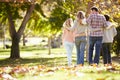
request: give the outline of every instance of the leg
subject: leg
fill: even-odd
[[[96,37],[96,43],[95,50],[96,48],[95,52],[94,63],[95,63],[99,64],[99,60],[100,52],[102,44],[102,37]]]
[[[108,43],[108,64],[112,64],[111,55],[111,48],[112,44],[110,43]]]
[[[72,62],[72,53],[73,47],[72,43],[66,42],[65,41],[64,46],[66,50],[68,62],[68,66],[70,66]]]
[[[80,41],[79,37],[76,37],[75,39],[75,43],[77,55],[77,64],[81,63],[80,62],[79,58],[80,60]]]
[[[84,55],[86,43],[86,37],[80,37],[83,38],[84,38],[84,42],[83,39],[82,40],[80,44],[80,64],[84,64]]]
[[[106,43],[103,43],[102,45],[103,57],[103,63],[106,64],[107,64],[107,54]]]
[[[92,58],[93,56],[94,44],[95,42],[94,37],[89,37],[89,55],[88,53],[89,57],[89,64],[92,64],[93,62]]]

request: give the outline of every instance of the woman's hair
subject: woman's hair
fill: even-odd
[[[63,24],[63,27],[71,27],[73,23],[73,22],[72,18],[68,18]]]
[[[78,20],[79,24],[82,24],[83,26],[82,19],[86,18],[85,17],[85,13],[82,11],[78,11],[76,18],[77,16],[77,22]]]
[[[110,18],[109,15],[104,15],[107,22],[108,20],[109,22]]]
[[[80,19],[84,19],[85,17],[85,13],[82,11],[78,11],[77,14],[77,18]]]

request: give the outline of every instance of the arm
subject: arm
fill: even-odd
[[[62,32],[62,44],[64,42],[65,30],[63,27]]]
[[[114,35],[112,36],[116,36],[117,35],[117,31],[115,27],[113,27],[113,29]]]
[[[108,25],[109,26],[105,29],[110,29],[116,26],[114,25],[116,24],[112,24]]]
[[[86,19],[87,24],[91,25],[92,19],[92,15],[90,15],[87,19],[87,21]]]
[[[73,26],[69,27],[66,28],[71,31],[75,31],[75,29],[77,26],[77,21],[75,20],[73,24]]]

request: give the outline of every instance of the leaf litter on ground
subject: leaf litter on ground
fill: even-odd
[[[92,66],[62,66],[50,67],[43,65],[30,66],[26,65],[19,65],[14,67],[10,66],[4,67],[0,67],[0,79],[7,80],[16,80],[20,77],[22,77],[26,76],[27,73],[27,75],[36,76],[51,76],[55,74],[56,74],[57,71],[61,71],[65,72],[66,76],[74,76],[79,77],[86,76],[87,73],[93,74],[96,73],[94,74],[107,73],[120,74],[120,65],[118,65],[114,64],[113,66],[103,67],[105,66],[100,66],[96,67]],[[106,76],[108,77],[100,78],[95,79],[97,80],[107,80],[105,79],[111,76]]]

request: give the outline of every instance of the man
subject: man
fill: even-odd
[[[98,8],[94,7],[91,8],[91,13],[87,19],[87,23],[88,23],[90,29],[89,44],[89,64],[92,65],[94,64],[96,67],[99,63],[99,60],[100,52],[102,44],[103,32],[103,28],[107,27],[107,24],[104,16],[100,14],[99,15]],[[95,47],[95,52],[94,61],[93,59],[93,55],[94,45]]]

